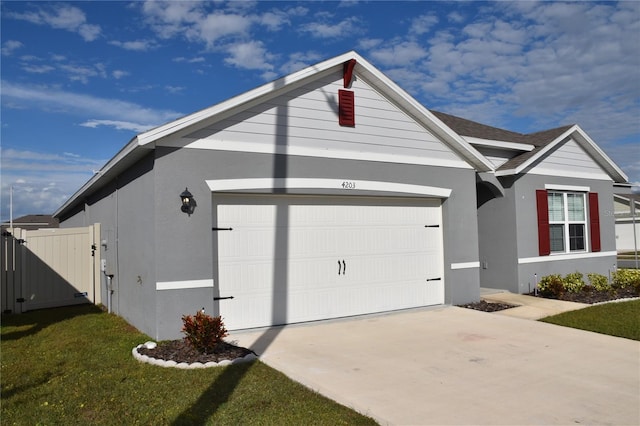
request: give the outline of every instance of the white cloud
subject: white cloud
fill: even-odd
[[[181,63],[183,62],[188,63],[199,63],[206,62],[205,58],[200,56],[200,57],[189,58],[181,57],[177,57],[171,60],[174,62]]]
[[[173,86],[167,85],[166,87],[165,85],[165,90],[172,94],[176,94],[181,92],[184,91],[185,87],[181,86]]]
[[[203,43],[208,51],[225,52],[228,56],[223,60],[228,65],[244,69],[263,70],[262,79],[271,79],[276,75],[273,71],[274,65],[270,62],[276,57],[265,48],[263,42],[252,36],[251,29],[256,25],[261,25],[272,31],[278,31],[282,26],[290,24],[289,16],[295,16],[307,11],[303,8],[295,8],[284,11],[274,9],[261,15],[250,14],[255,8],[248,2],[233,2],[223,5],[216,5],[215,11],[209,12],[211,4],[178,2],[144,2],[142,9],[146,22],[160,37],[167,38],[180,36],[191,42]],[[184,57],[173,58],[174,62],[184,62],[193,63],[206,61],[201,56],[190,60]]]
[[[454,23],[458,24],[463,22],[465,18],[462,14],[456,11],[450,12],[447,16],[448,21]]]
[[[58,68],[68,74],[68,78],[73,81],[79,81],[86,85],[89,81],[89,78],[94,77],[99,77],[106,78],[107,76],[105,69],[103,64],[98,63],[91,66],[86,66],[70,64],[58,64]]]
[[[104,160],[87,158],[77,154],[69,153],[49,153],[12,149],[1,149],[0,154],[0,161],[2,169],[2,198],[0,203],[2,207],[1,214],[3,221],[9,219],[9,186],[13,186],[13,217],[17,218],[29,214],[51,214],[92,175],[92,170],[100,168],[105,162]]]
[[[250,17],[234,14],[216,13],[212,13],[200,19],[192,26],[186,29],[185,33],[187,37],[192,40],[203,41],[208,48],[212,48],[218,40],[231,36],[246,35],[252,23]]]
[[[102,126],[115,128],[117,130],[128,130],[133,131],[137,133],[141,133],[155,126],[152,125],[147,125],[125,121],[115,120],[103,120],[93,119],[87,121],[80,124],[81,127],[96,128]]]
[[[376,49],[371,52],[371,57],[383,65],[400,66],[406,66],[418,60],[425,58],[428,53],[421,45],[412,41],[400,41],[398,42],[391,42]]]
[[[23,43],[19,41],[13,40],[7,40],[2,44],[2,48],[0,50],[2,55],[6,56],[10,56],[11,55],[17,50],[23,47],[24,47]]]
[[[354,17],[350,17],[336,23],[320,22],[312,22],[303,25],[299,28],[301,32],[306,33],[315,38],[326,39],[333,39],[346,36],[352,37],[360,32],[358,19]]]
[[[55,70],[55,67],[53,67],[49,65],[26,65],[21,68],[26,72],[36,74],[45,74]]]
[[[314,63],[316,63],[323,59],[322,55],[318,53],[313,51],[307,52],[296,52],[289,54],[289,59],[280,67],[280,71],[284,74],[289,74],[302,69]]]
[[[379,38],[372,39],[370,38],[363,38],[358,41],[358,48],[366,50],[370,50],[378,46],[384,42],[384,40]]]
[[[120,79],[126,76],[130,75],[130,73],[126,71],[120,70],[115,70],[110,74],[116,79]]]
[[[162,38],[170,38],[183,32],[185,27],[196,22],[201,19],[202,11],[202,5],[196,3],[175,1],[169,2],[145,1],[142,5],[142,12],[148,25]]]
[[[412,19],[411,24],[409,31],[410,34],[421,35],[429,32],[439,21],[438,16],[429,14],[431,15],[423,15],[416,17]]]
[[[148,51],[153,49],[157,47],[157,43],[153,41],[149,40],[138,40],[121,42],[121,41],[114,40],[109,42],[109,44],[122,48],[126,50],[135,51]]]
[[[77,33],[86,41],[93,41],[101,34],[101,29],[99,25],[88,24],[84,13],[81,9],[70,5],[62,4],[40,8],[33,12],[18,13],[10,12],[6,14],[7,17],[26,21],[39,25],[47,25],[55,29],[61,29]]]
[[[238,68],[264,70],[269,71],[273,69],[273,65],[270,63],[275,57],[265,49],[262,42],[258,41],[251,41],[249,42],[243,42],[231,45],[227,50],[230,56],[225,59],[225,62]]]
[[[291,24],[290,20],[286,12],[282,11],[270,11],[272,12],[267,12],[258,17],[257,21],[271,31],[276,31],[280,30],[283,26]]]
[[[210,49],[214,48],[219,40],[234,36],[246,35],[254,20],[253,16],[247,16],[232,12],[227,14],[219,9],[209,14],[206,10],[207,4],[194,2],[165,2],[145,1],[142,8],[146,23],[162,38],[170,38],[178,35],[182,35],[191,41],[202,42]],[[272,18],[269,22],[275,23]],[[242,5],[241,10],[247,5]]]
[[[102,98],[70,92],[44,86],[29,86],[3,81],[1,88],[3,95],[3,101],[8,100],[21,105],[33,108],[48,109],[54,109],[81,117],[91,116],[100,118],[95,120],[111,120],[115,123],[133,123],[140,128],[150,128],[174,119],[184,114],[173,111],[150,109],[134,103],[114,99]]]

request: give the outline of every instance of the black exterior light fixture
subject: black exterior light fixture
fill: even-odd
[[[181,204],[181,211],[189,215],[193,214],[196,204],[195,200],[192,195],[188,190],[188,188],[184,188],[186,189],[180,194]]]

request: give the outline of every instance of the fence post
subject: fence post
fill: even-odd
[[[101,227],[100,223],[95,223],[92,227],[92,243],[94,248],[95,246],[93,261],[93,302],[95,306],[101,303],[101,278],[102,276],[100,267],[100,263],[102,255],[102,248],[100,240],[101,238]]]

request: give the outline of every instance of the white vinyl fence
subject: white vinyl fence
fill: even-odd
[[[1,268],[2,312],[20,313],[37,309],[87,303],[100,304],[100,223],[80,228],[57,228],[34,230],[14,228],[12,232],[3,232],[1,243]]]

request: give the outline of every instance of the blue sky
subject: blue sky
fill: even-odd
[[[9,219],[9,186],[14,186],[13,216],[53,212],[137,133],[217,103],[279,77],[350,50],[356,50],[427,107],[517,132],[527,133],[574,123],[579,124],[627,174],[631,182],[640,183],[640,2],[375,2],[181,2],[45,2],[1,1],[1,202],[1,220]]]

